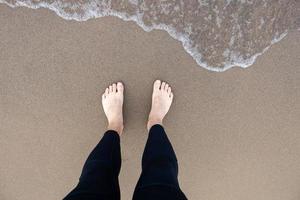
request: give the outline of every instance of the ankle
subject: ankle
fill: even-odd
[[[109,122],[107,128],[108,130],[112,130],[116,131],[120,136],[122,134],[124,126],[123,127],[123,123],[117,122]]]
[[[152,126],[157,124],[162,125],[163,123],[161,118],[150,117],[149,115],[148,124],[147,122],[147,126],[148,132]]]

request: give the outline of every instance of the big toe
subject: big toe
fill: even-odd
[[[161,85],[161,81],[159,80],[157,80],[155,81],[153,86],[154,90],[159,90],[159,89]]]
[[[124,87],[122,83],[120,82],[118,82],[117,85],[117,91],[121,93],[123,93],[124,89]]]

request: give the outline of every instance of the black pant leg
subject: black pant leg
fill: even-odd
[[[64,199],[65,200],[120,200],[120,191],[119,187],[118,176],[120,171],[121,163],[120,140],[118,133],[114,131],[110,130],[105,133],[103,137],[97,145],[90,154],[87,159],[84,165],[78,184]]]
[[[151,127],[145,149],[143,154],[142,163],[142,172],[134,192],[133,199],[136,200],[158,200],[162,199],[166,200],[170,199],[175,200],[183,200],[187,199],[181,190],[179,186],[178,179],[178,168],[177,159],[175,153],[169,140],[165,132],[163,127],[160,125],[155,125]]]

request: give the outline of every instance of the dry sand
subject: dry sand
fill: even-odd
[[[0,196],[0,200],[33,200],[37,199],[50,200],[63,198],[76,184],[86,157],[99,140],[105,130],[106,121],[100,103],[101,92],[110,82],[121,80],[125,83],[126,89],[125,113],[126,125],[122,141],[122,168],[120,176],[122,199],[130,199],[140,172],[140,160],[147,135],[145,125],[149,109],[152,83],[156,78],[167,80],[174,88],[175,102],[165,122],[166,129],[176,151],[180,166],[180,181],[182,189],[190,199],[223,200],[298,200],[300,196],[300,88],[300,37],[299,32],[293,32],[259,58],[253,66],[244,70],[236,68],[222,73],[210,72],[197,66],[194,61],[182,48],[180,44],[161,31],[145,32],[133,23],[110,17],[83,22],[65,21],[46,9],[33,10],[24,8],[12,9],[0,4]]]

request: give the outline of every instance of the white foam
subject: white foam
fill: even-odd
[[[0,0],[0,3],[3,3],[13,8],[16,7],[21,7],[19,6],[35,9],[41,8],[45,8],[49,9],[53,11],[59,16],[67,20],[85,21],[92,18],[97,18],[107,16],[114,16],[119,18],[125,21],[133,21],[137,23],[143,30],[148,32],[154,29],[163,30],[168,32],[170,36],[177,40],[181,42],[186,52],[187,52],[191,55],[198,65],[208,70],[218,72],[222,72],[234,67],[246,68],[253,64],[258,56],[262,55],[273,44],[279,41],[284,38],[288,34],[286,32],[275,38],[270,42],[270,45],[265,48],[260,52],[254,55],[247,59],[243,59],[241,55],[237,52],[230,52],[227,50],[222,54],[225,56],[230,56],[230,60],[225,62],[223,67],[209,66],[204,60],[202,56],[199,52],[196,46],[192,46],[188,35],[178,32],[172,27],[164,24],[154,24],[151,26],[146,26],[142,20],[143,14],[138,12],[134,15],[129,16],[128,14],[111,10],[109,5],[101,4],[99,9],[99,2],[94,1],[90,1],[85,8],[82,16],[75,12],[73,13],[67,13],[62,9],[66,7],[70,8],[75,5],[70,5],[66,3],[62,3],[61,1],[55,1],[51,4],[46,2],[35,2],[35,4],[28,0],[18,1],[14,4],[9,3],[4,0]],[[233,35],[230,41],[230,45],[233,45],[234,41],[234,37]],[[130,0],[133,4],[137,4],[139,2],[136,0]],[[202,4],[206,4],[206,1],[202,1],[201,0]],[[231,0],[228,0],[227,3],[231,3]]]

